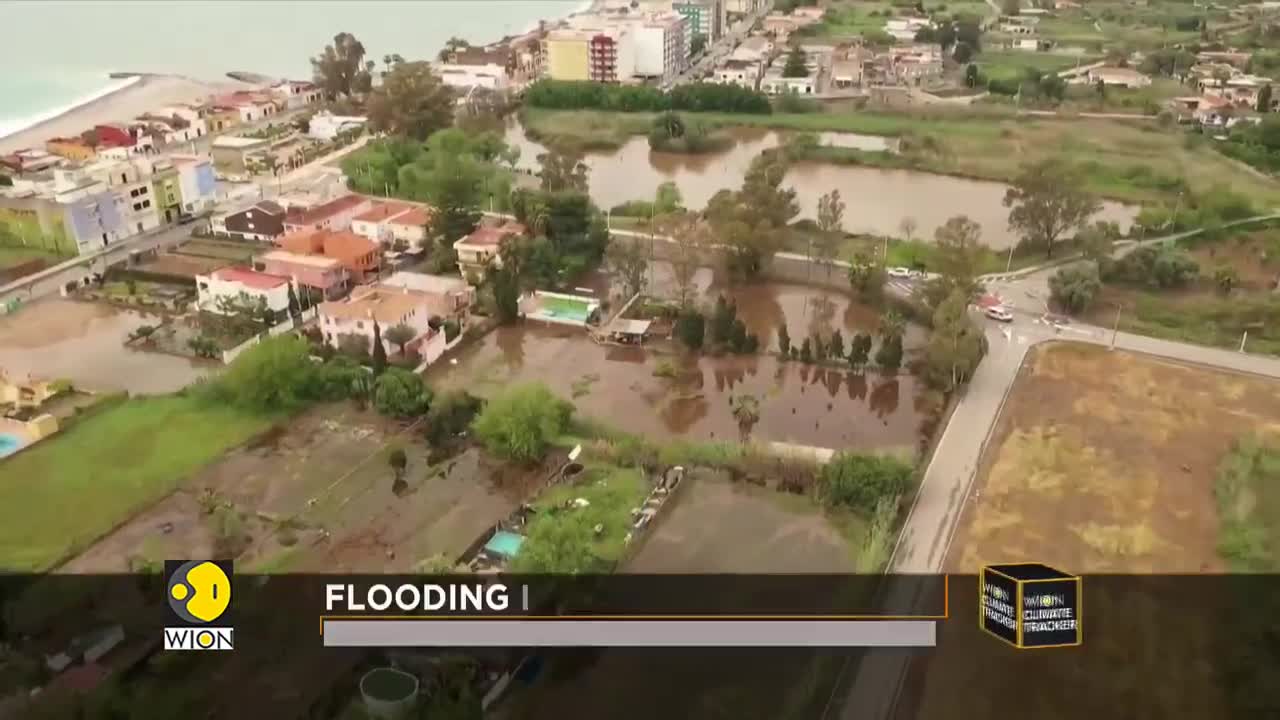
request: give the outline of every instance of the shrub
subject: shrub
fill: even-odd
[[[393,417],[408,418],[415,417],[425,412],[430,404],[431,395],[422,378],[410,371],[393,367],[386,370],[377,378],[374,391],[374,407],[381,414]]]
[[[820,501],[830,506],[843,506],[866,512],[873,512],[882,499],[898,497],[905,493],[911,481],[912,467],[907,463],[894,457],[848,453],[841,453],[822,468],[819,478],[818,491]]]
[[[1052,300],[1061,308],[1070,313],[1081,313],[1089,308],[1101,287],[1097,262],[1086,262],[1081,264],[1063,268],[1050,277],[1048,282]]]
[[[309,358],[309,348],[304,339],[286,334],[272,338],[267,338],[240,354],[217,380],[210,382],[204,387],[219,398],[249,410],[265,412],[273,412],[300,407],[313,399],[316,368]]]
[[[434,447],[438,447],[457,435],[465,431],[483,405],[481,399],[462,390],[452,390],[441,395],[433,401],[427,414],[425,435],[429,443]]]
[[[558,398],[542,383],[528,383],[509,387],[492,399],[475,419],[473,429],[489,450],[508,459],[524,462],[532,462],[541,458],[547,446],[566,429],[573,412],[573,405]]]
[[[690,308],[683,311],[676,321],[675,332],[681,343],[691,350],[700,350],[704,339],[706,322],[703,314],[695,309]]]

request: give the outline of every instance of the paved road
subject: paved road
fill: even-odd
[[[1029,348],[1048,340],[1071,340],[1103,345],[1216,368],[1280,378],[1280,359],[1145,337],[1084,324],[1075,324],[1058,328],[1042,320],[1043,296],[1037,295],[1052,267],[1004,283],[1000,292],[1015,314],[1014,322],[1004,326],[982,318],[990,349],[960,400],[939,441],[889,563],[890,574],[932,574],[942,572],[958,524],[968,501],[981,502],[971,495],[976,469],[1005,400]],[[848,720],[891,720],[909,662],[906,655],[876,652],[866,655],[851,685],[839,716]],[[892,596],[889,607],[918,606],[914,597]],[[893,586],[898,592],[905,592],[906,586]]]
[[[191,224],[170,226],[150,233],[125,239],[101,251],[77,257],[0,287],[0,306],[16,298],[25,303],[56,293],[69,282],[78,281],[94,273],[102,272],[110,265],[125,261],[133,251],[166,250],[190,239],[192,230],[200,226],[202,220]],[[241,192],[231,192],[216,210],[225,210],[262,197],[274,197],[283,192],[334,184],[340,172],[328,164],[333,161],[364,146],[371,138],[365,136],[353,144],[318,159],[279,178],[264,177],[236,186]]]

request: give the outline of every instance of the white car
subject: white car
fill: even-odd
[[[1001,322],[1012,322],[1014,318],[1012,314],[1006,309],[1000,306],[992,306],[984,309],[984,315],[989,318]]]
[[[891,267],[886,269],[886,272],[889,277],[903,279],[911,278],[913,275],[912,271],[908,268],[902,267]]]

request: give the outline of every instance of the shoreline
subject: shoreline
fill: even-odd
[[[0,138],[0,154],[6,154],[29,148],[43,149],[46,141],[52,137],[76,136],[98,124],[127,121],[147,112],[155,111],[164,106],[183,102],[202,101],[210,94],[249,87],[247,84],[230,81],[216,83],[200,81],[177,75],[142,73],[130,73],[128,78],[116,78],[122,85],[105,91]]]
[[[260,74],[241,71],[228,72],[218,81],[199,80],[176,74],[147,72],[111,71],[103,76],[111,82],[100,90],[76,99],[72,104],[56,108],[34,115],[35,121],[0,136],[0,155],[27,149],[43,149],[46,141],[53,137],[76,136],[98,124],[127,121],[143,113],[158,110],[161,106],[204,100],[208,95],[256,87],[247,77]],[[535,31],[544,22],[550,27],[562,23],[575,16],[590,12],[608,4],[606,0],[583,0],[566,14],[533,22],[521,33],[503,36],[479,45],[484,46],[507,42]]]

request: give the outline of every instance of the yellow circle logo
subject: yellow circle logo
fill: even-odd
[[[231,597],[231,580],[219,565],[209,561],[193,561],[181,565],[171,576],[168,583],[169,604],[176,614],[188,622],[207,623],[214,621],[227,610]]]

